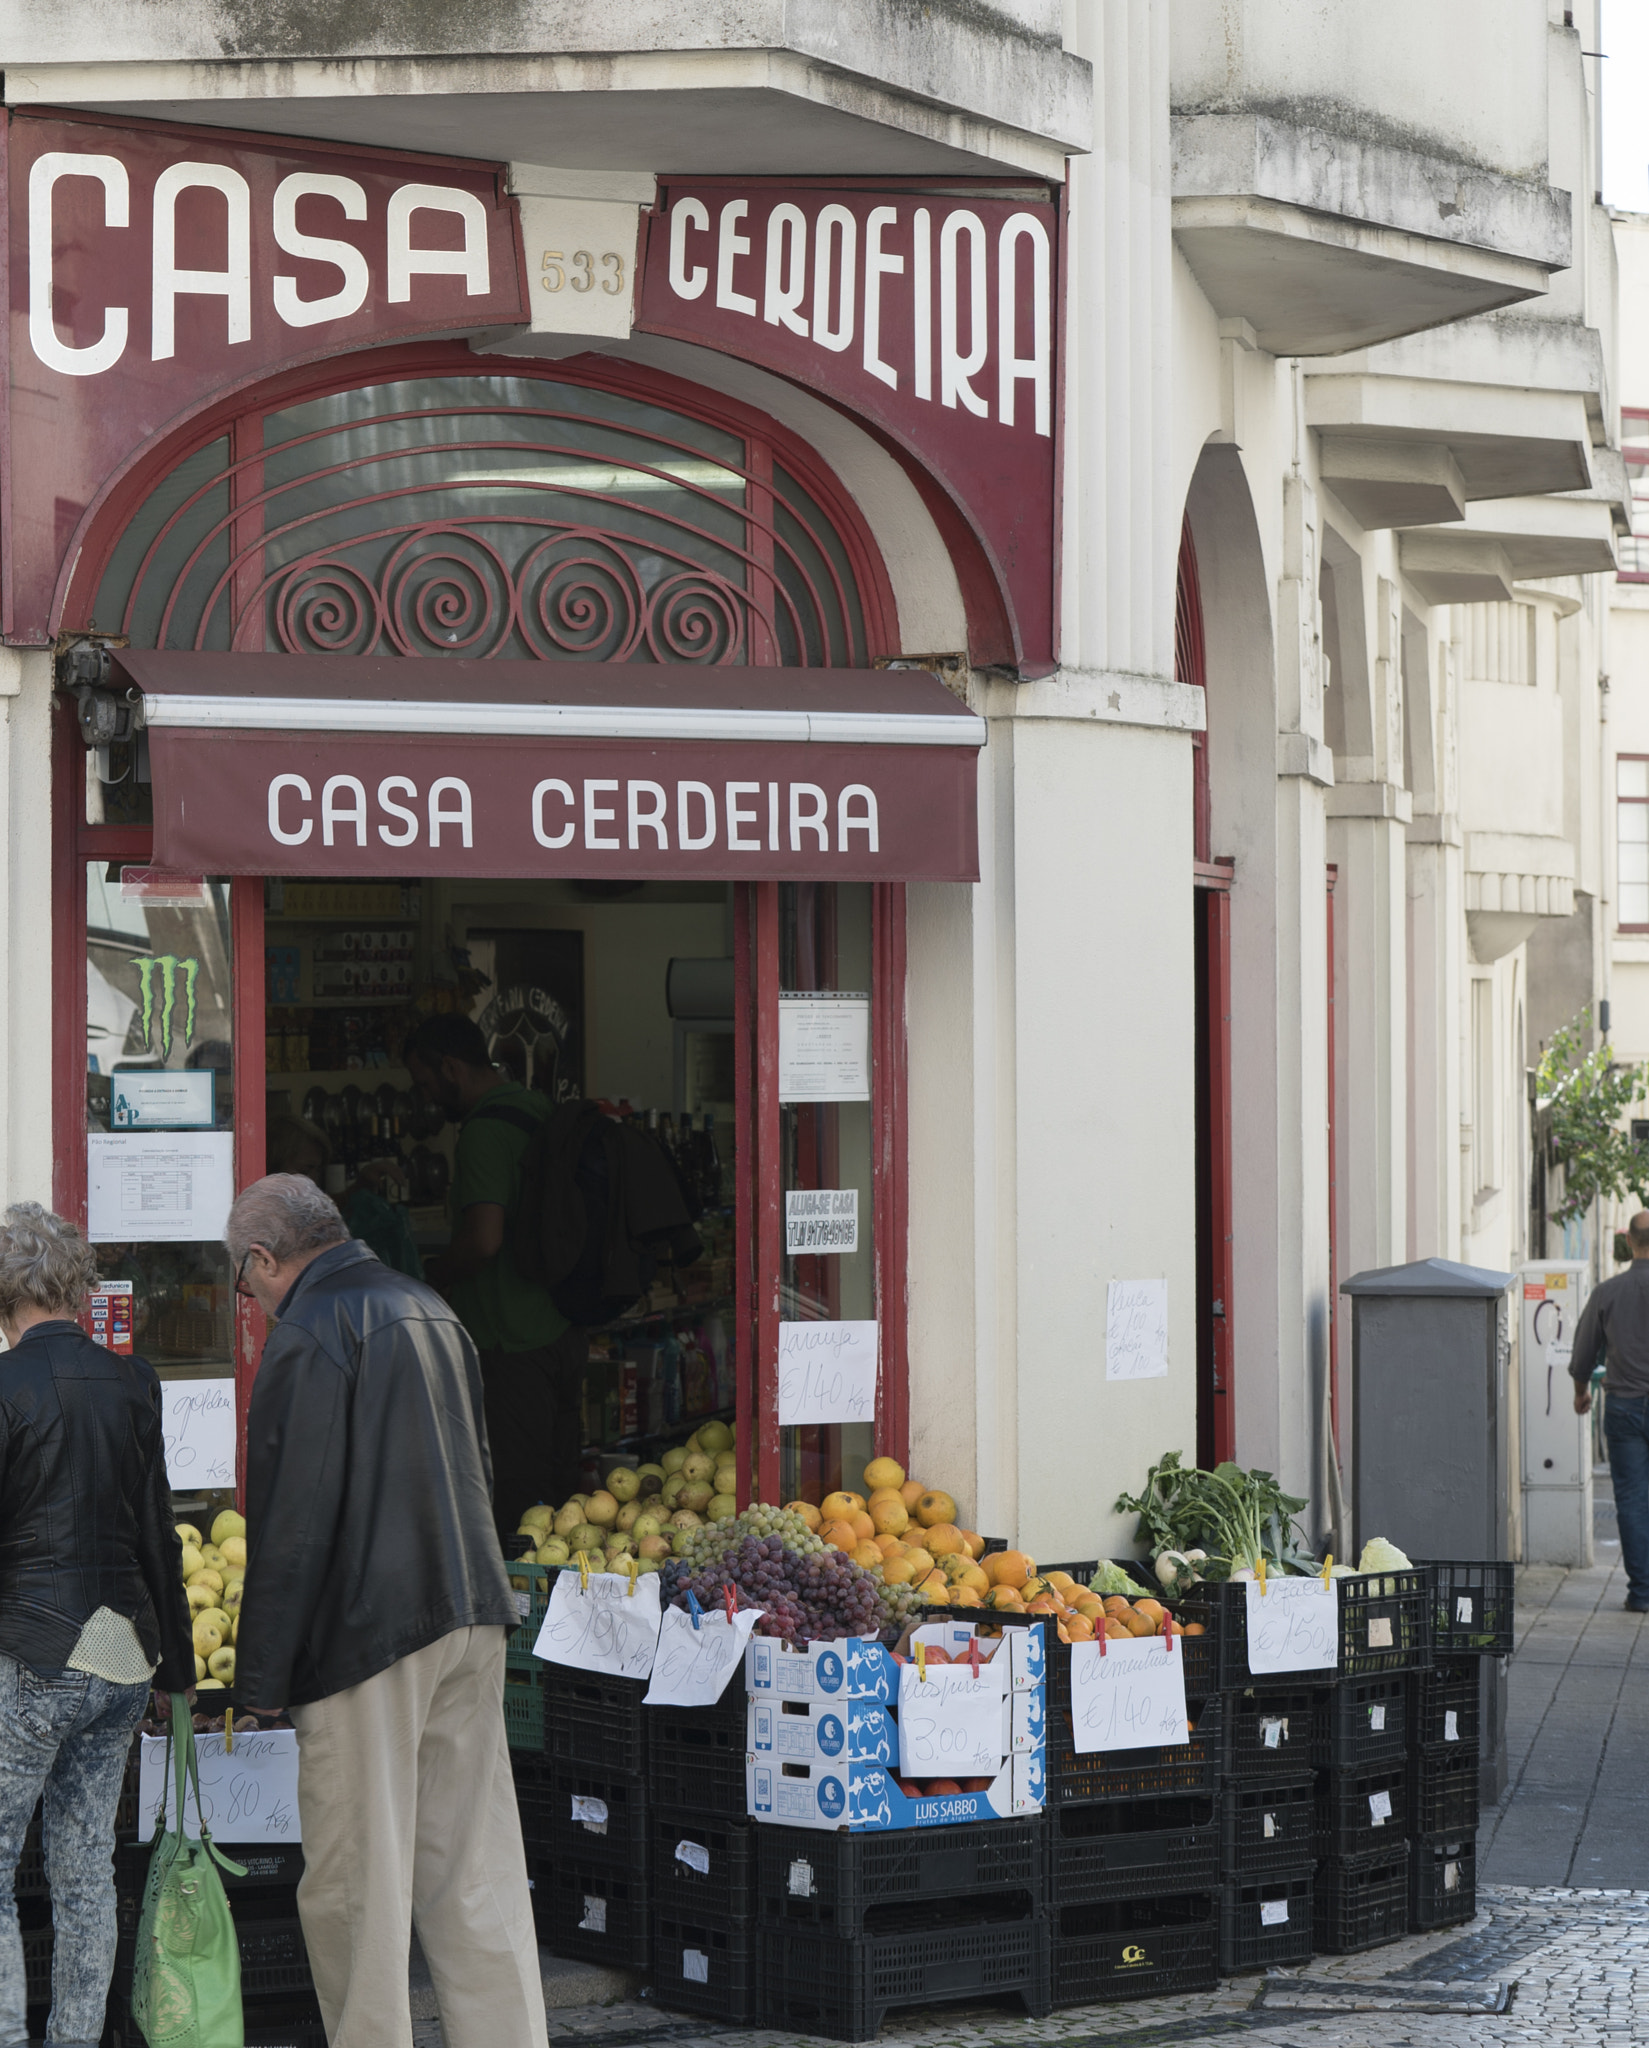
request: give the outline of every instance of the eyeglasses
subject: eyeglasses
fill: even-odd
[[[245,1273],[253,1251],[259,1247],[252,1246],[244,1256],[237,1272],[234,1287],[235,1295],[254,1301],[255,1297],[245,1283]]]

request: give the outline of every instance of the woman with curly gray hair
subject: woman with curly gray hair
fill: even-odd
[[[11,1882],[34,1807],[43,1798],[44,1845],[55,1930],[49,2040],[58,2048],[99,2041],[117,1942],[112,1860],[115,1816],[127,1754],[156,1674],[166,1690],[190,1691],[195,1675],[193,1645],[165,1469],[157,1378],[144,1360],[117,1356],[88,1338],[76,1321],[97,1274],[94,1255],[74,1227],[36,1203],[19,1203],[0,1222],[0,1523],[0,1983],[0,2048],[28,2042],[24,1963]]]

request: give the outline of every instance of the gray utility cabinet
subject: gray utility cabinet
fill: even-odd
[[[1361,1273],[1341,1285],[1353,1303],[1353,1500],[1357,1546],[1382,1535],[1414,1558],[1497,1561],[1509,1557],[1507,1444],[1508,1292],[1513,1276],[1430,1258],[1413,1264]]]

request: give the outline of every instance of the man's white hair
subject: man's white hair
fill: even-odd
[[[237,1274],[253,1245],[262,1246],[279,1263],[348,1240],[350,1233],[334,1201],[305,1175],[272,1174],[254,1183],[238,1196],[229,1213],[224,1236]]]

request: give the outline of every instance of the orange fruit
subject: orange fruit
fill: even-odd
[[[927,1490],[922,1482],[907,1478],[898,1489],[907,1509],[914,1514],[917,1502]]]
[[[869,1540],[860,1540],[850,1553],[854,1562],[865,1568],[880,1568],[884,1562],[882,1554],[874,1542]]]
[[[821,1515],[825,1521],[845,1519],[854,1512],[862,1512],[866,1505],[865,1498],[855,1493],[844,1491],[836,1491],[827,1495],[821,1504]]]
[[[1107,1616],[1114,1617],[1125,1615],[1132,1611],[1129,1602],[1119,1594],[1105,1597],[1102,1603],[1103,1611]]]
[[[819,1533],[823,1519],[820,1509],[809,1502],[795,1501],[786,1505],[786,1511],[799,1515],[812,1533]]]
[[[851,1524],[842,1520],[832,1520],[824,1524],[818,1533],[828,1546],[850,1552],[859,1540],[858,1534]]]
[[[1131,1635],[1137,1638],[1155,1634],[1155,1627],[1150,1618],[1135,1609],[1128,1616],[1123,1618],[1123,1625]]]
[[[921,1495],[916,1504],[915,1512],[916,1518],[924,1527],[931,1528],[944,1524],[955,1525],[957,1509],[953,1496],[940,1490],[933,1490]]]
[[[885,1456],[872,1459],[864,1468],[863,1481],[868,1491],[872,1492],[885,1489],[897,1489],[905,1483],[905,1471],[894,1459]]]
[[[1199,1636],[1205,1634],[1205,1626],[1200,1623],[1193,1622],[1184,1626],[1183,1633],[1188,1636]]]
[[[1092,1622],[1080,1615],[1074,1615],[1063,1624],[1067,1640],[1075,1642],[1086,1642],[1094,1639],[1094,1630]]]
[[[874,1526],[878,1533],[899,1536],[911,1525],[908,1512],[897,1494],[872,1496],[867,1511]]]
[[[981,1561],[992,1585],[1021,1589],[1034,1571],[1034,1561],[1024,1552],[1012,1548],[992,1555]]]
[[[1056,1622],[1056,1634],[1061,1642],[1069,1644],[1072,1639],[1064,1623]]]
[[[953,1554],[967,1555],[966,1548],[960,1532],[953,1524],[926,1525],[925,1545],[937,1558]]]
[[[929,1574],[918,1586],[918,1597],[926,1604],[936,1606],[950,1606],[952,1593],[940,1574],[935,1572]]]
[[[910,1584],[915,1576],[915,1570],[908,1555],[894,1556],[890,1555],[883,1561],[882,1574],[885,1584]]]
[[[876,1526],[871,1517],[862,1509],[844,1517],[854,1529],[858,1538],[865,1541],[873,1539],[876,1533]]]
[[[1131,1640],[1132,1632],[1124,1623],[1114,1616],[1110,1616],[1105,1621],[1104,1630],[1106,1637],[1111,1640]]]
[[[956,1585],[950,1589],[950,1605],[954,1608],[980,1608],[983,1601],[978,1590],[970,1586]]]
[[[1166,1611],[1160,1602],[1150,1597],[1134,1601],[1134,1613],[1146,1615],[1158,1627],[1165,1617]]]
[[[984,1603],[987,1607],[1003,1611],[1023,1611],[1025,1605],[1016,1590],[1007,1587],[994,1586],[986,1596]]]
[[[1027,1603],[1027,1612],[1038,1615],[1052,1615],[1058,1612],[1057,1604],[1050,1594],[1044,1593],[1037,1596]]]
[[[1047,1581],[1052,1586],[1059,1589],[1063,1592],[1067,1592],[1077,1584],[1070,1574],[1061,1570],[1053,1569],[1046,1574]]]
[[[934,1569],[936,1561],[928,1550],[920,1544],[911,1546],[907,1554],[917,1577],[922,1577]]]
[[[1099,1597],[1091,1594],[1081,1594],[1072,1601],[1072,1605],[1076,1611],[1090,1619],[1103,1616],[1103,1605]]]
[[[962,1567],[955,1577],[954,1583],[970,1588],[981,1596],[991,1590],[990,1583],[978,1566],[970,1562]]]
[[[980,1559],[983,1553],[985,1539],[977,1532],[964,1529],[961,1532],[970,1556],[976,1561]]]
[[[887,1534],[880,1534],[874,1540],[884,1559],[902,1553],[906,1548],[898,1536]]]

